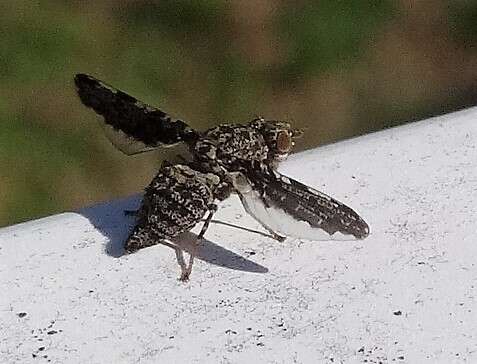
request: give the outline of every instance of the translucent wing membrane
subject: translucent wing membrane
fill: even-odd
[[[197,133],[181,120],[174,119],[164,112],[158,109],[139,101],[133,97],[91,76],[78,73],[75,77],[75,82],[79,96],[83,104],[104,117],[106,135],[117,148],[128,155],[147,151],[162,146],[174,145],[180,142],[193,140],[197,137]]]
[[[365,221],[352,209],[332,198],[297,181],[283,175],[269,168],[263,167],[256,169],[251,169],[247,174],[248,185],[239,186],[239,195],[246,211],[255,218],[267,229],[283,235],[312,240],[341,240],[362,239],[369,235],[369,228]]]
[[[142,142],[129,136],[121,130],[116,129],[110,125],[102,122],[102,126],[105,135],[108,139],[116,148],[122,152],[127,155],[132,155],[150,151],[154,150],[158,148],[158,146],[148,146]]]

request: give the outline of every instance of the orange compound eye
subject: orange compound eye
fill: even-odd
[[[293,145],[292,139],[289,133],[285,131],[282,131],[277,135],[276,146],[278,152],[281,153],[289,153]]]

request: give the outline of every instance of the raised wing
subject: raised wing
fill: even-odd
[[[198,134],[182,120],[174,119],[163,111],[146,104],[127,94],[91,76],[84,74],[77,74],[74,79],[79,97],[84,105],[91,108],[97,113],[104,117],[104,127],[106,135],[113,145],[127,155],[148,151],[163,146],[170,146],[183,141],[187,142],[196,138]]]
[[[247,174],[246,182],[234,183],[246,211],[256,219],[269,231],[289,236],[311,240],[340,240],[363,239],[369,235],[369,228],[367,224],[357,213],[347,206],[329,196],[281,174],[270,168],[263,167],[261,168],[251,169]]]

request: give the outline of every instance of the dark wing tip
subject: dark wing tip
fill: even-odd
[[[76,85],[81,84],[90,79],[90,76],[86,75],[88,74],[79,73],[74,76],[74,81]]]
[[[91,76],[86,74],[80,73],[79,73],[74,76],[74,82],[77,88],[80,89],[85,87],[86,86],[91,86],[89,87],[96,85],[98,82],[98,80]]]
[[[340,232],[344,234],[348,234],[353,235],[357,239],[365,239],[369,235],[370,231],[369,225],[365,221],[360,215],[348,206],[341,203],[335,200],[335,201],[339,207],[339,223],[332,229]]]
[[[364,239],[368,236],[369,236],[370,231],[369,226],[364,220],[360,218],[359,224],[355,224],[356,228],[353,234],[357,239]]]

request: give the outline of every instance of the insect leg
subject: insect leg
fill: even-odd
[[[177,260],[181,269],[181,276],[179,279],[182,281],[187,281],[190,274],[190,272],[187,274],[188,267],[187,266],[184,259],[183,250],[177,246],[174,245],[173,248],[175,252]]]
[[[217,210],[217,205],[212,204],[208,206],[209,210],[208,215],[200,232],[195,241],[195,243],[192,248],[189,255],[189,262],[187,268],[182,270],[182,273],[180,279],[182,281],[186,281],[189,279],[192,269],[194,259],[197,254],[198,243],[202,240],[208,228],[213,216]]]
[[[203,226],[197,238],[197,240],[201,240],[209,226],[210,222],[211,221],[213,216],[217,210],[217,205],[213,204],[209,205],[209,213]]]

